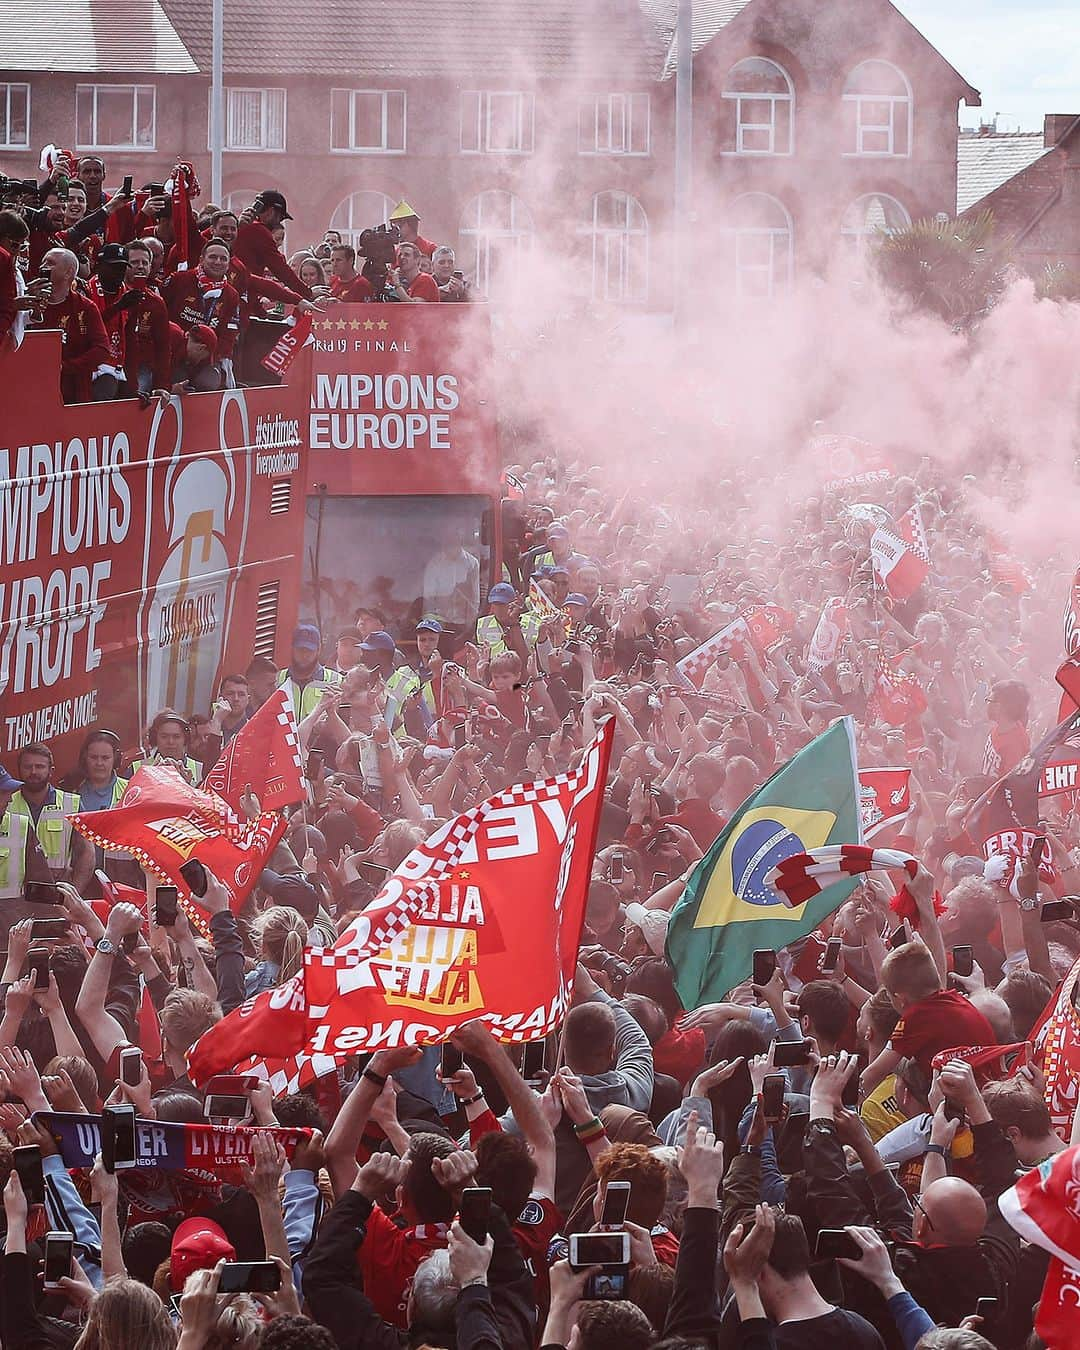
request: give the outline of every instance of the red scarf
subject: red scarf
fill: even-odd
[[[88,288],[89,296],[100,311],[109,342],[110,353],[112,364],[122,368],[125,362],[126,348],[126,330],[129,311],[115,307],[128,288],[126,284],[122,284],[118,291],[111,295],[104,291],[97,275],[89,279]]]
[[[187,270],[191,262],[191,249],[199,233],[191,230],[191,217],[190,198],[199,195],[200,189],[192,164],[180,161],[173,172],[172,209],[172,219],[177,260],[177,270]]]
[[[213,326],[226,284],[225,278],[215,279],[207,276],[201,264],[195,269],[194,276],[199,298],[198,303],[203,315],[202,322]]]

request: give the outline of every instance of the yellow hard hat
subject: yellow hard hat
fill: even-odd
[[[419,219],[418,213],[403,199],[394,208],[389,217],[390,222],[403,219],[414,218]]]

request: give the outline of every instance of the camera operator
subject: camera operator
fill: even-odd
[[[388,278],[398,300],[404,303],[440,303],[439,289],[433,276],[420,270],[423,253],[415,243],[404,241],[398,247],[398,268],[388,268]]]

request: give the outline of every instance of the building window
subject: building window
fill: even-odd
[[[579,103],[579,154],[647,155],[650,150],[650,102],[648,93],[613,93],[583,96]]]
[[[76,150],[154,150],[156,142],[156,91],[153,85],[76,85]]]
[[[282,88],[257,89],[251,88],[227,88],[225,102],[224,148],[229,151],[264,152],[283,152],[286,146],[286,90]]]
[[[845,121],[845,152],[850,155],[908,157],[911,149],[913,102],[910,84],[903,72],[889,63],[877,59],[861,63],[851,72],[845,85],[843,97]]]
[[[386,222],[395,204],[394,199],[376,190],[362,190],[353,193],[342,201],[333,212],[328,228],[341,232],[343,242],[351,244],[354,248],[358,246],[360,235],[364,229],[375,227]]]
[[[644,210],[635,198],[621,191],[606,191],[593,196],[585,232],[591,241],[592,259],[592,295],[595,300],[629,303],[646,301],[648,294],[648,253],[649,245],[648,222]]]
[[[749,193],[736,199],[727,214],[723,230],[729,245],[729,254],[736,295],[749,298],[770,298],[790,287],[793,269],[793,235],[791,218],[781,202],[767,194]]]
[[[531,249],[535,230],[532,213],[522,200],[508,191],[493,189],[482,192],[468,203],[463,211],[460,228],[459,266],[475,283],[482,294],[490,294],[497,285],[500,272],[505,271],[523,254]]]
[[[0,146],[13,149],[29,149],[29,122],[30,90],[28,84],[0,83]]]
[[[534,98],[531,93],[479,91],[467,91],[462,94],[460,147],[463,153],[531,153],[534,145]]]
[[[738,62],[728,74],[721,96],[734,103],[736,123],[734,149],[737,154],[787,155],[793,153],[794,87],[788,74],[776,62],[763,58],[754,57]]]
[[[331,94],[331,136],[330,147],[332,151],[368,153],[403,153],[405,149],[406,97],[405,91],[332,89]]]
[[[845,212],[841,224],[841,235],[854,251],[861,251],[871,239],[889,235],[908,228],[911,223],[910,215],[900,202],[888,195],[879,193],[861,196],[852,203]]]

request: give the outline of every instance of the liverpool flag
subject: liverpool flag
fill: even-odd
[[[789,908],[764,879],[783,859],[832,843],[862,843],[853,719],[845,716],[785,764],[739,808],[696,868],[670,920],[666,951],[680,999],[687,1010],[722,999],[751,973],[754,949],[779,949],[807,935],[823,918],[835,910],[857,884],[857,877],[835,885],[803,904]]]

